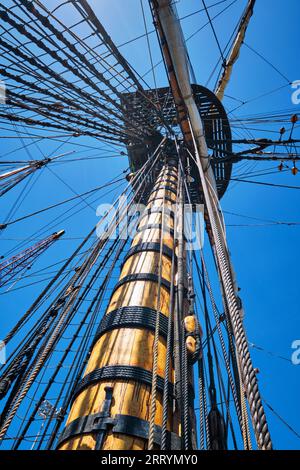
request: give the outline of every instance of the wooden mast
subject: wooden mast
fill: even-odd
[[[77,388],[69,416],[58,448],[62,450],[91,450],[96,449],[113,450],[140,450],[147,449],[150,414],[155,327],[155,321],[159,296],[160,329],[157,351],[158,355],[156,399],[155,400],[155,428],[154,447],[158,448],[163,416],[163,382],[165,374],[166,354],[166,328],[170,307],[170,298],[172,257],[175,250],[174,225],[178,178],[177,163],[166,163],[160,172],[138,225],[137,231],[123,264],[118,282],[114,289],[105,315],[100,326],[83,378]],[[180,448],[180,427],[179,422],[170,405],[167,423],[169,446]],[[171,359],[169,379],[169,398],[171,402],[175,384],[174,365]],[[162,262],[161,274],[159,274],[160,255]],[[163,240],[161,253],[159,246]]]

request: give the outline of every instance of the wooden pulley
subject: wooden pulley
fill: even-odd
[[[189,362],[193,363],[197,361],[201,356],[202,352],[201,343],[201,338],[203,334],[201,327],[197,319],[196,315],[192,314],[194,315],[189,315],[184,318],[184,326],[186,334],[186,340],[185,342],[189,358]]]
[[[188,333],[192,333],[196,332],[197,327],[198,323],[197,319],[195,315],[189,315],[184,318],[184,323],[185,331]]]
[[[192,336],[187,336],[186,339],[186,347],[189,354],[194,355],[197,349],[197,343],[196,339]]]
[[[291,122],[294,126],[298,121],[298,116],[299,115],[295,114],[291,117]]]
[[[213,406],[208,415],[208,423],[210,439],[210,446],[211,450],[227,450],[227,444],[226,429],[224,419],[218,408],[215,406]]]
[[[132,172],[132,173],[127,174],[126,176],[126,180],[129,182],[134,178],[135,174],[135,173]]]
[[[296,176],[299,170],[298,169],[295,164],[295,162],[292,168],[292,170],[291,170],[293,175]]]

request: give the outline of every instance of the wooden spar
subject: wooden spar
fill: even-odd
[[[49,163],[57,159],[70,154],[74,152],[72,151],[49,158],[45,158],[42,160],[30,161],[27,165],[8,171],[4,173],[0,174],[0,182],[2,186],[2,190],[0,190],[0,196],[2,196],[13,188],[14,186],[22,181],[30,175],[37,170],[42,168]],[[5,224],[1,224],[0,229],[6,228]],[[1,161],[5,164],[6,162]],[[19,161],[15,163],[20,163]],[[5,181],[8,180],[8,182]]]
[[[7,259],[0,263],[0,287],[2,287],[14,279],[21,273],[26,269],[30,269],[35,259],[40,255],[65,233],[64,229],[56,232],[19,253]]]
[[[85,387],[81,389],[73,401],[65,429],[58,446],[59,450],[140,450],[147,449],[148,436],[138,434],[137,427],[133,429],[133,421],[128,421],[128,417],[137,418],[135,424],[146,423],[149,427],[153,360],[154,331],[145,325],[122,326],[122,321],[112,329],[103,331],[95,342],[84,375]],[[175,209],[177,193],[178,168],[167,163],[161,170],[149,199],[145,210],[141,217],[130,251],[125,258],[118,283],[113,292],[104,318],[115,316],[122,309],[130,308],[134,312],[139,310],[149,315],[151,311],[156,315],[158,302],[160,306],[160,314],[167,320],[169,315],[171,272],[172,261],[169,254],[175,251],[174,226],[174,213],[168,210]],[[111,425],[106,427],[99,440],[99,433],[84,431],[74,436],[67,431],[83,417],[89,417],[103,411],[106,407]],[[127,372],[142,371],[150,378],[151,383],[133,378],[114,376],[114,371],[109,379],[88,381],[100,369],[107,372],[111,370],[118,371],[112,366],[125,366]],[[158,377],[162,382],[165,374],[166,352],[166,338],[160,334],[158,344]],[[173,407],[172,403],[173,399],[170,392],[170,403],[167,424],[168,431],[172,431],[175,441],[179,443],[180,425],[176,414],[172,413]],[[161,427],[163,418],[162,397],[162,388],[157,387],[154,425]],[[156,245],[160,246],[161,236],[163,241],[160,296],[158,292],[159,263],[160,255]],[[120,423],[120,417],[128,423],[120,432],[114,432],[114,423]],[[171,360],[169,379],[170,385],[175,383],[174,365]],[[161,234],[163,213],[152,210],[154,207],[162,210],[163,204],[165,208],[164,219],[164,232]],[[141,251],[134,252],[134,247],[141,248]],[[156,438],[154,449],[159,446]],[[112,395],[108,401],[108,392]],[[144,279],[138,280],[137,275]]]
[[[200,159],[207,177],[215,192],[217,191],[215,178],[210,161],[204,131],[202,120],[194,98],[190,80],[189,68],[187,54],[180,23],[175,13],[175,9],[171,0],[152,0],[151,2],[153,15],[167,69],[170,85],[176,106],[179,124],[183,133],[185,144],[193,149],[193,136],[195,137]]]
[[[255,3],[256,0],[249,0],[244,13],[239,27],[231,50],[228,59],[224,65],[224,69],[216,88],[215,93],[219,100],[222,100],[224,96],[225,90],[228,84],[232,74],[233,67],[239,57],[241,47],[245,38],[246,32],[251,18],[253,14]]]
[[[32,169],[32,165],[29,165],[16,169],[0,174],[0,180],[3,180],[20,173],[23,172],[27,171],[31,169]]]

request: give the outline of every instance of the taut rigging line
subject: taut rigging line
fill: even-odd
[[[58,312],[61,308],[58,318],[55,321],[51,331],[41,347],[34,360],[34,363],[30,365],[23,380],[19,385],[18,392],[15,389],[13,399],[9,406],[3,419],[0,431],[0,439],[3,439],[12,421],[28,391],[34,382],[49,355],[55,346],[60,336],[68,324],[70,314],[75,311],[74,305],[80,292],[80,287],[84,282],[100,255],[104,246],[108,243],[110,234],[115,230],[115,221],[112,220],[106,233],[101,237],[97,241],[91,252],[79,268],[75,272],[71,280],[68,281],[52,309]],[[142,169],[135,175],[134,179],[131,183],[134,191],[139,192],[143,187],[144,180],[147,176],[145,169],[150,170],[156,162],[161,153],[165,140],[164,138],[154,153],[151,159],[147,161]],[[123,201],[120,209],[122,214],[118,221],[118,225],[122,224],[123,219],[126,215],[127,203]],[[22,317],[22,322],[27,321],[29,316],[34,312],[32,308]],[[6,336],[5,345],[11,337],[17,331],[16,327]],[[108,212],[101,220],[101,225],[108,216]],[[129,204],[134,202],[135,197],[134,194]],[[89,238],[95,231],[95,227],[88,236]],[[38,299],[34,304],[36,306],[39,301]],[[54,279],[58,279],[56,275]],[[20,321],[18,327],[20,327]]]
[[[23,146],[6,152],[3,157],[16,153],[14,161],[3,161],[0,183],[0,196],[28,177],[0,230],[27,219],[38,223],[42,220],[31,218],[79,198],[94,212],[89,195],[125,179],[124,174],[81,194],[50,167],[46,169],[71,190],[74,196],[11,220],[29,192],[26,187],[43,172],[33,173],[63,155],[35,160],[27,147],[33,144],[44,156],[38,140],[52,144],[50,136],[38,136],[42,127],[63,129],[59,145],[78,145],[85,149],[103,151],[89,145],[75,144],[69,139],[81,136],[103,141],[115,151],[117,146],[127,150],[131,172],[125,176],[128,184],[99,222],[87,235],[71,255],[32,274],[48,285],[33,298],[8,331],[0,350],[9,343],[8,359],[0,368],[0,397],[3,401],[0,418],[0,443],[14,438],[13,449],[22,448],[37,429],[32,448],[65,450],[196,449],[225,450],[230,446],[252,450],[251,437],[255,437],[257,449],[271,451],[272,445],[264,405],[274,412],[261,396],[245,330],[243,308],[227,242],[225,219],[219,202],[230,181],[296,189],[300,187],[249,180],[278,172],[273,167],[254,172],[255,165],[240,164],[237,178],[231,176],[234,162],[281,160],[278,171],[289,171],[285,161],[293,160],[292,174],[297,175],[298,141],[292,137],[298,118],[295,114],[284,141],[285,128],[280,129],[280,140],[256,139],[250,131],[278,133],[274,130],[256,129],[259,124],[287,122],[287,111],[246,116],[230,120],[221,101],[235,62],[238,58],[256,1],[247,0],[247,5],[225,48],[221,48],[213,20],[237,1],[233,1],[213,18],[208,9],[224,0],[204,8],[221,56],[209,79],[213,77],[221,60],[223,67],[214,93],[197,83],[173,0],[148,0],[170,86],[158,89],[142,0],[141,5],[155,89],[151,88],[125,59],[86,0],[55,1],[52,12],[43,0],[9,0],[9,6],[0,5],[0,50],[4,51],[0,72],[7,80],[6,106],[1,107],[2,131],[16,132]],[[56,233],[41,240],[0,265],[4,274],[7,267],[18,274],[60,235]],[[79,212],[78,202],[40,228],[5,254],[10,256],[56,226],[60,219],[66,220]],[[193,246],[200,203],[211,251],[215,279],[211,279],[202,247],[204,230]],[[197,362],[199,407],[195,409],[194,371]],[[17,156],[24,150],[28,153],[29,161],[21,161]],[[43,418],[42,409],[48,401],[51,410]],[[214,282],[220,287],[219,298],[215,297]],[[251,139],[233,138],[241,136],[242,128]],[[67,164],[68,176],[72,177],[74,168]],[[243,105],[256,99],[245,101],[229,97]],[[248,414],[255,432],[250,434]],[[128,227],[134,235],[129,245]],[[120,257],[127,246],[128,250],[120,264]],[[197,438],[196,425],[198,421],[201,435]],[[70,15],[65,22],[64,15],[69,7]],[[23,135],[33,141],[25,145]],[[201,327],[204,319],[205,340]],[[276,412],[283,423],[293,430]],[[36,127],[36,133],[26,131]]]
[[[250,407],[250,411],[258,448],[268,451],[272,446],[265,413],[259,391],[257,379],[252,363],[245,333],[237,302],[236,289],[226,241],[222,216],[216,191],[215,179],[209,162],[208,151],[203,129],[202,121],[194,100],[191,88],[187,61],[181,28],[175,13],[173,5],[169,1],[167,10],[165,0],[151,1],[155,19],[158,26],[163,51],[167,64],[170,82],[174,95],[177,99],[177,104],[181,110],[180,121],[185,141],[187,146],[191,145],[195,153],[197,165],[200,177],[207,215],[208,232],[216,260],[224,292],[225,308],[228,308],[237,350],[237,358],[241,373],[241,379]],[[189,149],[189,155],[194,158]]]
[[[47,165],[60,158],[73,153],[72,151],[52,157],[46,158],[40,160],[36,160],[28,162],[25,166],[5,172],[5,173],[0,174],[0,197],[4,195],[18,184],[37,170],[42,168]],[[0,224],[0,230],[6,228],[6,224]]]

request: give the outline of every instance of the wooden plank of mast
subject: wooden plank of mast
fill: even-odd
[[[102,380],[97,383],[93,383],[79,393],[73,403],[66,425],[67,426],[78,418],[98,413],[102,410],[105,399],[105,387],[113,387],[113,397],[110,409],[110,414],[112,418],[119,414],[132,416],[146,421],[150,419],[151,386],[132,380],[116,378],[108,381]],[[84,375],[85,377],[94,370],[104,367],[116,365],[136,366],[152,373],[153,361],[154,332],[144,327],[125,328],[120,327],[102,334],[93,347]],[[167,209],[173,209],[176,202],[177,178],[177,168],[169,165],[165,165],[158,176],[156,184],[151,194],[145,211],[140,220],[137,232],[132,242],[132,248],[142,243],[160,243],[162,228],[151,228],[153,224],[157,225],[162,224],[162,212],[156,212],[148,213],[148,209],[160,207],[164,204]],[[146,280],[132,280],[115,289],[110,300],[106,315],[121,307],[146,307],[156,310],[158,295],[158,282]],[[126,276],[144,273],[159,275],[159,253],[152,251],[141,251],[127,258],[123,265],[119,280]],[[147,448],[147,439],[134,437],[128,433],[117,434],[107,430],[101,449],[106,450],[142,450]],[[59,450],[95,450],[97,435],[92,433],[73,437],[62,443]],[[175,250],[174,229],[174,220],[170,212],[166,211],[165,216],[165,229],[163,235],[163,246]],[[163,379],[165,374],[166,352],[166,339],[160,336],[158,346],[158,376]],[[170,292],[162,283],[160,294],[160,311],[166,318],[169,314]],[[161,426],[163,417],[162,398],[162,391],[157,391],[156,402],[155,425]],[[162,258],[162,279],[171,282],[171,259],[163,253]],[[169,412],[167,428],[179,436],[180,432],[180,427],[177,415]],[[171,363],[169,381],[174,384],[175,380],[174,371],[174,364]],[[167,186],[172,187],[173,191],[166,190],[164,180],[168,179]]]

